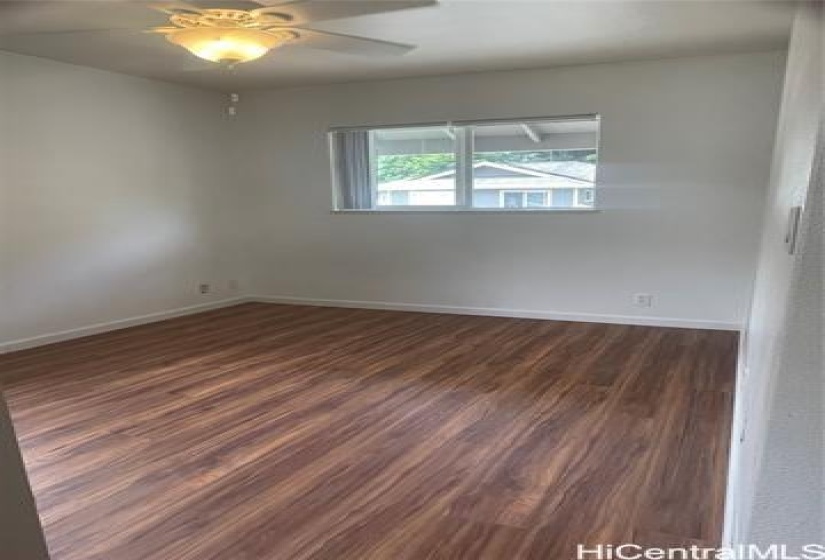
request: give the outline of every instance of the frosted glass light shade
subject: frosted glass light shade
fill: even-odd
[[[231,64],[246,62],[260,58],[272,49],[277,47],[289,40],[292,35],[255,29],[231,29],[216,27],[202,27],[178,30],[166,36],[169,41],[185,48],[197,57],[214,62]]]

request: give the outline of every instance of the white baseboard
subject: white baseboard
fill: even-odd
[[[324,299],[284,296],[269,296],[257,295],[249,297],[251,301],[282,304],[373,309],[435,313],[508,317],[565,321],[636,325],[719,330],[741,330],[741,325],[735,323],[649,316],[604,315],[598,314],[557,312],[502,308],[472,307],[392,302]]]
[[[257,302],[330,307],[356,308],[468,315],[474,315],[585,322],[722,330],[739,330],[741,325],[726,322],[657,317],[572,313],[501,308],[472,307],[390,302],[349,300],[338,300],[284,296],[260,296],[239,297],[164,311],[52,333],[0,343],[0,354],[16,351],[120,329],[197,313],[252,301]]]
[[[29,338],[0,343],[0,354],[6,353],[101,333],[164,320],[234,305],[249,301],[247,297],[237,297],[212,302],[148,314],[104,323],[99,323],[78,328],[38,336]]]

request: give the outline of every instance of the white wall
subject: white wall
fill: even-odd
[[[0,52],[0,348],[14,348],[20,340],[221,300],[234,295],[228,281],[237,279],[246,292],[260,295],[494,308],[620,320],[660,319],[728,327],[743,318],[756,247],[755,240],[782,59],[779,53],[709,57],[420,79],[245,94],[237,121],[226,120],[223,95]],[[331,215],[325,129],[335,125],[510,116],[574,114],[602,113],[602,203],[608,211],[593,215]],[[636,292],[654,293],[654,308],[632,308],[629,297]],[[213,283],[213,295],[196,293],[200,281]]]
[[[253,189],[246,201],[249,220],[245,240],[253,293],[268,296],[496,308],[617,320],[658,317],[684,324],[738,326],[745,318],[754,270],[784,62],[783,53],[759,53],[571,67],[547,70],[503,72],[294,89],[246,94],[241,102],[239,159],[241,180]],[[325,131],[331,126],[406,123],[459,119],[580,114],[602,114],[601,214],[586,215],[425,214],[377,215],[330,214],[330,178]],[[653,293],[656,305],[648,310],[631,306],[631,295],[637,292]]]
[[[744,440],[734,446],[730,495],[729,539],[738,542],[803,544],[822,541],[825,536],[823,504],[825,493],[823,446],[823,393],[822,220],[822,188],[825,172],[812,173],[817,135],[821,130],[823,114],[825,26],[822,4],[812,3],[801,8],[795,24],[789,58],[757,275],[754,299],[747,332],[748,345],[741,367],[737,403],[736,435],[745,434]],[[788,254],[784,242],[789,208],[806,203],[801,249],[795,257]]]
[[[209,302],[228,296],[229,253],[225,241],[230,226],[224,212],[234,195],[225,175],[227,127],[222,95],[29,57],[0,53],[0,311],[0,344],[86,326]],[[200,281],[213,282],[215,293],[201,296],[197,288]]]

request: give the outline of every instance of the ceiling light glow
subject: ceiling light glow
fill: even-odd
[[[273,49],[292,39],[293,35],[288,32],[273,32],[254,29],[241,29],[209,28],[205,27],[185,29],[168,33],[167,39],[171,42],[185,48],[193,54],[203,59],[218,63],[233,64],[247,62],[260,58]]]

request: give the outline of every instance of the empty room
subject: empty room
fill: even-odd
[[[825,560],[825,375],[822,301],[825,134],[825,7],[821,2],[786,0],[0,0],[0,560]]]

